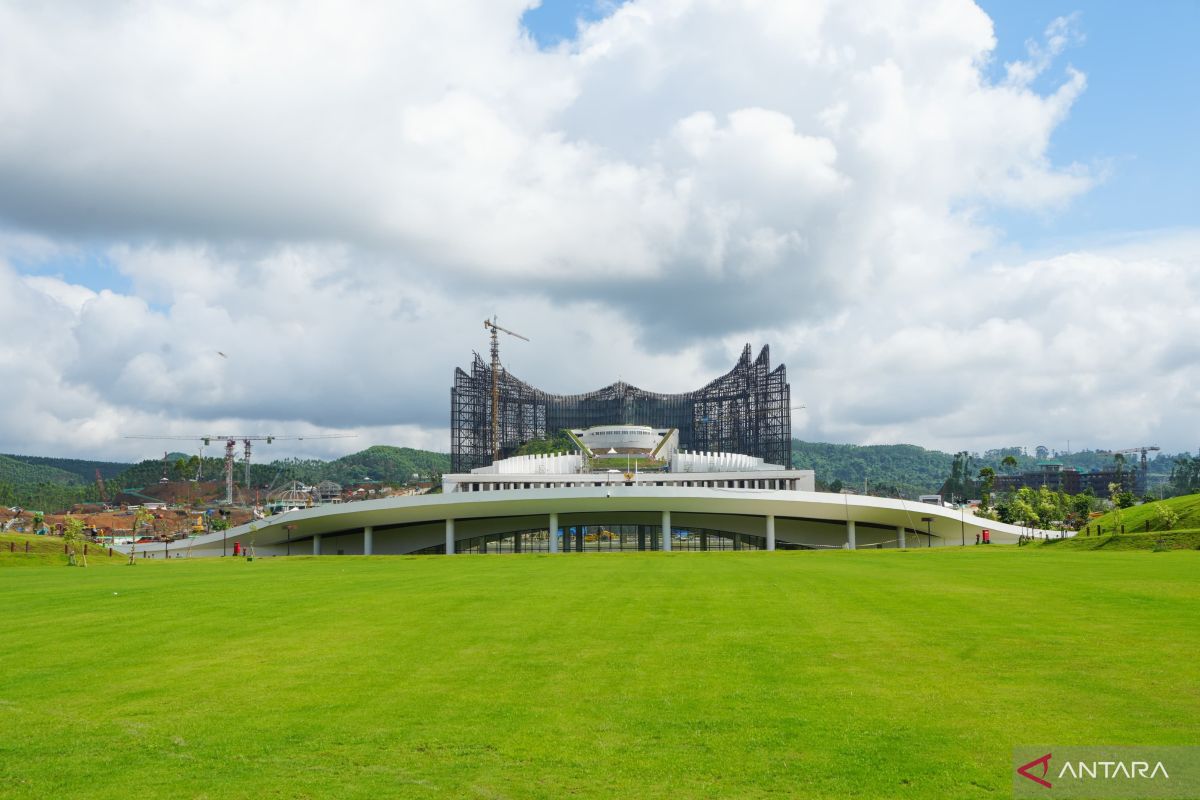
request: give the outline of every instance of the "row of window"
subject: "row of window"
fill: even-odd
[[[797,490],[796,481],[788,479],[752,479],[730,480],[644,481],[631,482],[619,478],[612,481],[595,479],[584,481],[578,480],[555,482],[471,482],[458,485],[457,491],[468,492],[552,488],[589,487],[598,488],[613,485],[668,486],[708,488],[726,488],[776,490]]]

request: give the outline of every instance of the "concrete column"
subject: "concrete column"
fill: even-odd
[[[321,534],[315,534],[313,538],[313,555],[318,556],[322,554],[321,551],[322,538]]]
[[[558,552],[558,517],[557,513],[551,513],[549,516],[548,530],[549,534],[549,552],[554,553]]]
[[[766,515],[766,549],[773,552],[776,548],[775,535],[775,519],[774,515]]]
[[[373,527],[369,526],[365,526],[363,534],[364,549],[363,551],[365,555],[373,555]]]
[[[906,539],[905,541],[906,530],[904,526],[897,526],[898,544],[899,549],[906,549]]]
[[[847,548],[852,550],[856,549],[856,533],[855,522],[852,520],[847,520]]]
[[[447,555],[455,553],[455,520],[451,519],[447,519],[445,525],[445,549]]]
[[[671,551],[671,512],[665,509],[662,513],[662,535],[661,546],[663,551]]]

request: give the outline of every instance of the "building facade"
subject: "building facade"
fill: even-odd
[[[1130,491],[1140,495],[1146,491],[1146,480],[1144,471],[1133,469],[1082,472],[1073,468],[1065,468],[1058,461],[1043,461],[1038,463],[1038,470],[1012,475],[997,474],[994,480],[993,491],[997,493],[1011,492],[1023,488],[1037,489],[1045,487],[1052,491],[1061,491],[1071,495],[1089,491],[1097,497],[1109,497],[1109,484],[1118,483],[1124,491]]]
[[[563,429],[579,429],[602,425],[631,424],[678,430],[679,447],[694,451],[744,453],[784,467],[791,467],[790,390],[784,364],[771,370],[768,346],[764,346],[755,359],[748,343],[734,369],[697,390],[680,394],[657,394],[620,381],[587,394],[555,395],[534,388],[503,370],[497,376],[499,388],[498,417],[500,455],[510,455],[525,442],[553,435]],[[451,394],[451,471],[461,473],[492,464],[492,369],[476,353],[470,372],[456,367]]]

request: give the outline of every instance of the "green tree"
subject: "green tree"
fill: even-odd
[[[1170,506],[1162,502],[1154,503],[1154,510],[1161,530],[1171,530],[1178,524],[1180,516],[1178,512]]]
[[[1036,527],[1040,522],[1034,506],[1029,501],[1018,498],[1013,500],[1011,510],[1011,515],[1016,522],[1022,524]]]
[[[1123,522],[1122,505],[1118,502],[1118,498],[1121,492],[1121,482],[1110,482],[1108,486],[1110,496],[1113,506],[1114,518],[1118,531]]]
[[[135,564],[136,545],[139,532],[139,528],[148,523],[153,523],[154,517],[146,508],[138,508],[135,512],[131,542],[129,564],[131,565]]]
[[[1047,486],[1041,486],[1037,492],[1035,509],[1040,520],[1044,523],[1062,520],[1061,506],[1057,493],[1052,491]]]
[[[980,469],[978,475],[980,482],[980,493],[981,509],[985,511],[989,508],[995,480],[995,470],[989,466],[985,466]]]
[[[77,565],[77,555],[76,551],[79,543],[83,540],[83,533],[85,526],[83,519],[68,514],[64,527],[63,538],[68,548],[69,565],[73,566]],[[82,566],[87,567],[86,554],[83,558]]]
[[[1014,522],[1035,526],[1039,525],[1041,520],[1038,514],[1038,494],[1032,489],[1028,487],[1022,487],[1014,493],[1011,503],[1011,514]]]
[[[1175,459],[1170,476],[1169,481],[1174,491],[1180,494],[1188,494],[1200,490],[1200,456],[1183,456]]]
[[[1076,494],[1072,499],[1073,509],[1076,516],[1085,521],[1089,516],[1092,509],[1092,502],[1094,498],[1090,495],[1085,493]]]
[[[1018,461],[1013,455],[1009,454],[1002,459],[1001,464],[1007,474],[1013,474],[1016,470],[1018,465]]]

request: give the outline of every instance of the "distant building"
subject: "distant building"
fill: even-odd
[[[1027,487],[1033,489],[1045,487],[1053,491],[1061,491],[1072,495],[1085,492],[1089,489],[1097,497],[1108,497],[1110,483],[1118,483],[1125,490],[1144,495],[1146,484],[1145,474],[1141,470],[1133,469],[1082,472],[1074,468],[1064,467],[1061,461],[1045,459],[1038,462],[1036,470],[1013,475],[996,474],[994,481],[994,491],[998,493],[1015,491]]]
[[[462,474],[492,464],[496,451],[503,457],[512,456],[525,443],[570,430],[606,426],[621,433],[596,434],[614,440],[608,448],[620,451],[619,439],[636,448],[656,431],[676,431],[678,447],[696,452],[722,452],[747,454],[787,469],[791,464],[791,399],[784,365],[772,369],[767,346],[754,359],[748,343],[732,370],[696,390],[680,394],[650,392],[621,381],[585,394],[557,395],[539,390],[504,370],[493,376],[491,366],[476,355],[469,371],[456,368],[451,393],[451,473]],[[496,442],[493,438],[493,385],[496,391]]]

